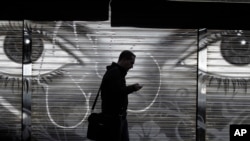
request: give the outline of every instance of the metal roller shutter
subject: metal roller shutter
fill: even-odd
[[[67,140],[86,140],[87,126],[87,119],[92,105],[107,65],[117,61],[119,53],[123,50],[131,50],[137,55],[134,67],[127,75],[127,84],[139,82],[144,85],[144,89],[129,95],[129,101],[128,118],[130,139],[134,141],[141,140],[155,140],[159,141],[174,140],[192,141],[197,139],[202,140],[229,140],[229,125],[234,124],[243,124],[249,122],[249,95],[249,31],[234,30],[180,29],[143,28],[127,27],[110,27],[110,21],[97,22],[83,21],[33,21],[26,20],[8,22],[2,21],[0,30],[2,43],[1,60],[1,89],[0,102],[1,110],[0,137],[11,140],[56,140],[60,141]],[[100,110],[100,101],[98,101],[96,111]]]
[[[235,124],[245,124],[249,123],[249,94],[248,90],[249,86],[249,61],[250,63],[249,54],[249,31],[235,30],[209,30],[203,35],[203,37],[199,44],[206,48],[204,51],[206,55],[202,57],[207,57],[206,68],[200,76],[204,80],[203,82],[206,86],[206,91],[204,92],[206,95],[206,105],[204,109],[202,109],[206,111],[205,122],[206,120],[206,140],[213,141],[223,140],[224,141],[228,141],[230,136],[229,133],[230,125]]]
[[[194,68],[186,68],[177,63],[181,57],[188,55],[191,51],[196,49],[196,44],[197,34],[196,30],[157,29],[119,27],[115,28],[110,26],[109,22],[47,22],[43,22],[25,21],[33,26],[32,39],[33,43],[32,49],[38,51],[37,46],[42,44],[36,37],[43,38],[43,48],[43,52],[38,60],[32,63],[32,75],[34,75],[32,86],[32,134],[35,139],[40,140],[86,140],[87,123],[86,118],[90,114],[90,109],[96,94],[107,65],[117,61],[119,53],[123,50],[128,49],[134,51],[137,56],[134,68],[127,74],[127,84],[138,82],[143,84],[144,88],[140,91],[130,95],[129,98],[130,103],[128,112],[129,130],[131,140],[176,140],[181,139],[190,141],[195,139],[196,121],[196,84],[197,70]],[[97,102],[97,110],[100,110],[100,101]],[[37,37],[35,32],[44,34]],[[39,29],[34,30],[35,27]]]
[[[14,22],[10,21],[1,21],[0,26],[0,43],[1,41],[0,50],[0,81],[1,79],[0,86],[0,110],[1,114],[0,119],[0,135],[1,139],[10,140],[17,140],[21,139],[22,107],[22,71],[23,73],[22,66],[22,58],[23,54],[22,47],[22,33],[23,21],[18,22],[18,21]]]

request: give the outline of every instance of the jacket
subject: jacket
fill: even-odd
[[[103,77],[101,86],[102,112],[108,114],[116,114],[120,115],[121,114],[126,113],[126,112],[128,105],[128,94],[132,93],[136,89],[132,86],[127,86],[126,83],[125,77],[127,74],[127,73],[126,69],[125,69],[116,63],[113,62],[113,63],[105,68],[107,69]]]

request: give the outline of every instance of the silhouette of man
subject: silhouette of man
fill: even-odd
[[[111,141],[129,141],[128,125],[126,117],[127,116],[128,98],[128,94],[132,93],[132,92],[140,90],[143,87],[137,83],[127,86],[126,83],[125,77],[127,73],[133,66],[135,61],[136,55],[132,52],[128,50],[125,50],[121,52],[117,63],[113,62],[112,63],[111,65],[107,66],[107,70],[103,77],[102,82],[101,90],[102,108],[102,112],[107,119],[108,119],[104,127],[105,127],[104,133],[101,140],[106,141],[106,140]]]

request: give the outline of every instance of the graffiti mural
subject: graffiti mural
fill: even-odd
[[[214,31],[209,31],[201,36],[200,47],[202,51],[200,52],[207,52],[207,67],[200,67],[199,75],[200,79],[200,83],[207,85],[204,88],[204,92],[206,92],[206,137],[210,140],[216,141],[219,140],[229,140],[229,129],[230,125],[235,124],[245,124],[249,123],[249,111],[247,110],[249,105],[249,66],[250,60],[249,55],[249,31],[235,30],[225,31],[220,31],[212,30]]]
[[[250,99],[248,94],[249,82],[249,66],[250,60],[249,31],[224,31],[201,29],[159,29],[124,27],[111,27],[109,21],[98,22],[82,21],[32,21],[27,20],[23,21],[0,21],[1,45],[1,82],[0,107],[2,113],[0,125],[1,138],[15,141],[22,140],[32,140],[36,141],[45,140],[57,141],[86,140],[87,126],[87,119],[92,105],[107,65],[117,61],[120,51],[126,49],[133,50],[137,57],[134,67],[127,77],[127,83],[139,82],[144,85],[143,89],[129,96],[129,103],[128,116],[130,140],[135,141],[161,141],[192,141],[198,138],[209,140],[229,140],[229,125],[235,123],[249,123],[249,112],[248,108]],[[100,100],[97,104],[97,110],[100,110]]]

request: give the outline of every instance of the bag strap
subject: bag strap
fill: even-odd
[[[101,86],[100,86],[97,94],[94,102],[92,106],[91,113],[94,109],[99,96],[101,90]]]

